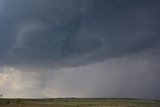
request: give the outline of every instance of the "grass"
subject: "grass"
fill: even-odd
[[[96,98],[58,98],[54,99],[0,99],[0,107],[160,107],[160,101],[150,100],[145,100],[127,99],[114,99]]]

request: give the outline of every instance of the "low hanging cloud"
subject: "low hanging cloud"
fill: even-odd
[[[148,48],[154,44],[155,42],[160,40],[159,31],[159,19],[160,17],[158,9],[160,7],[158,6],[159,2],[155,1],[154,2],[148,1],[140,1],[124,0],[120,1],[114,0],[115,1],[95,0],[72,0],[68,1],[62,0],[52,0],[54,1],[46,0],[34,0],[21,1],[19,0],[11,1],[5,0],[7,1],[1,1],[3,5],[3,9],[0,10],[1,31],[0,56],[0,65],[4,65],[16,67],[19,66],[29,68],[39,68],[40,65],[43,68],[60,68],[76,66],[80,66],[102,61],[107,58],[111,58],[123,56],[129,54],[135,53],[144,49]]]
[[[38,97],[42,98],[47,97],[120,97],[158,99],[160,99],[159,87],[160,77],[159,79],[160,48],[160,2],[157,0],[111,0],[113,1],[105,0],[16,0],[12,1],[8,0],[0,0],[0,83],[0,93],[4,93],[4,97]]]
[[[20,71],[14,68],[1,67],[0,80],[0,92],[4,94],[4,97],[9,97],[15,98],[19,97],[32,98],[42,98],[73,97],[103,97],[130,98],[134,98],[159,99],[160,95],[159,90],[160,90],[159,83],[160,79],[159,74],[160,65],[159,67],[160,59],[157,49],[158,51],[159,47],[154,47],[136,54],[128,55],[123,57],[108,59],[101,63],[84,66],[73,68],[67,68],[59,69],[51,71],[43,72],[26,72]]]

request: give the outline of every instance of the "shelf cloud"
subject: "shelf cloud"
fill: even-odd
[[[68,96],[72,94],[75,95],[85,97],[91,96],[96,97],[117,97],[124,96],[128,97],[129,95],[135,97],[140,96],[134,94],[134,90],[129,87],[137,87],[138,94],[142,92],[142,83],[144,83],[145,88],[148,88],[140,97],[150,98],[156,96],[157,99],[160,95],[160,94],[150,94],[154,91],[157,92],[160,88],[157,83],[160,79],[157,77],[150,80],[146,79],[142,80],[143,74],[147,76],[151,75],[155,76],[155,74],[160,75],[158,71],[160,68],[158,67],[159,59],[160,28],[160,2],[157,0],[111,0],[41,0],[0,0],[0,68],[1,66],[0,76],[4,78],[4,68],[9,71],[16,70],[17,75],[23,75],[19,72],[29,73],[27,75],[32,75],[32,72],[39,73],[37,77],[36,81],[37,87],[31,87],[33,90],[38,88],[39,90],[34,97],[36,97],[45,90],[47,90],[39,97],[50,96],[47,92],[51,92],[60,97],[64,95]],[[82,87],[83,94],[72,90],[77,89],[77,83]],[[0,83],[0,87],[7,87],[3,84],[10,82],[5,80]],[[131,81],[132,86],[126,87],[129,85],[123,78]],[[77,74],[84,78],[84,81],[76,77]],[[24,89],[21,83],[17,83],[21,85],[18,89]],[[60,76],[64,77],[64,80],[59,80]],[[63,84],[63,82],[69,86],[73,87],[69,88]],[[50,81],[56,82],[50,86]],[[155,89],[150,89],[152,83]],[[48,73],[52,75],[51,77],[46,76]],[[135,78],[129,77],[133,74]],[[19,76],[15,78],[24,79]],[[124,94],[123,90],[126,90],[126,95]],[[138,80],[143,82],[141,83],[137,83]],[[87,78],[91,78],[86,83]],[[108,93],[103,94],[108,89]],[[98,91],[96,91],[101,89],[102,93]],[[72,78],[72,80],[68,80],[68,78]],[[110,84],[113,82],[115,86]],[[28,82],[28,79],[23,80]],[[136,64],[139,63],[141,67]],[[104,86],[104,88],[98,88]],[[109,85],[109,88],[105,87]]]
[[[52,0],[54,1],[46,0],[35,1],[31,0],[23,1],[18,0],[12,1],[0,1],[3,2],[3,10],[0,15],[1,27],[1,35],[0,52],[1,50],[0,59],[0,65],[11,65],[15,66],[22,65],[28,67],[32,65],[39,68],[39,66],[53,68],[59,68],[77,66],[81,66],[97,62],[101,62],[105,59],[110,58],[119,57],[137,52],[152,46],[155,42],[160,40],[159,31],[159,20],[160,16],[159,14],[157,2],[151,3],[147,1],[141,1],[124,0],[120,2],[116,0],[112,1],[99,0],[71,0],[67,1],[63,0]]]

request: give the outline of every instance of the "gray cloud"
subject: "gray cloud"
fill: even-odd
[[[160,48],[156,46],[138,53],[136,54],[128,55],[123,57],[108,59],[101,63],[94,64],[73,68],[68,68],[58,69],[50,71],[44,72],[36,72],[38,71],[26,72],[20,71],[13,68],[7,68],[5,67],[1,68],[0,79],[1,79],[0,84],[0,89],[3,93],[5,97],[42,97],[40,98],[49,97],[109,97],[138,98],[155,99],[159,99],[160,95],[159,90],[160,90],[159,83],[160,80],[159,75],[159,71],[160,67],[159,66],[160,60],[159,53],[156,51]]]
[[[45,90],[51,90],[47,92],[53,94],[46,94],[46,96],[54,97],[54,95],[59,97],[68,96],[89,97],[116,97],[137,98],[160,99],[160,94],[159,92],[160,88],[158,84],[160,80],[159,75],[159,54],[154,52],[155,48],[155,47],[148,50],[146,50],[137,54],[128,55],[120,58],[114,58],[106,60],[103,63],[93,64],[86,66],[75,68],[70,68],[57,70],[49,73],[46,79],[46,85]],[[157,50],[160,48],[156,48]]]
[[[160,98],[159,87],[158,83],[160,82],[159,75],[159,64],[160,30],[160,2],[157,0],[148,1],[150,0],[111,0],[113,1],[105,0],[28,0],[16,0],[12,1],[8,0],[0,0],[0,80],[0,91],[5,94],[6,97],[64,97],[68,96],[89,97],[121,97],[144,98]]]
[[[159,35],[159,12],[158,10],[159,6],[159,2],[141,1],[133,1],[127,0],[121,1],[89,0],[71,0],[66,2],[65,0],[52,0],[54,1],[46,0],[34,1],[30,0],[24,1],[19,0],[13,1],[9,1],[1,1],[4,6],[0,14],[0,20],[2,23],[0,27],[1,29],[1,35],[0,52],[1,50],[0,59],[0,64],[2,65],[17,66],[30,67],[33,65],[35,68],[41,66],[44,68],[48,66],[50,68],[59,68],[75,66],[80,66],[96,62],[100,62],[107,58],[117,57],[129,54],[134,53],[147,48],[156,42],[160,40]]]

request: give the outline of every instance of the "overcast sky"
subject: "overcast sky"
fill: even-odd
[[[0,0],[0,92],[6,97],[12,98],[23,97],[27,98],[66,97],[100,97],[135,98],[160,99],[160,16],[160,1],[156,0]]]

